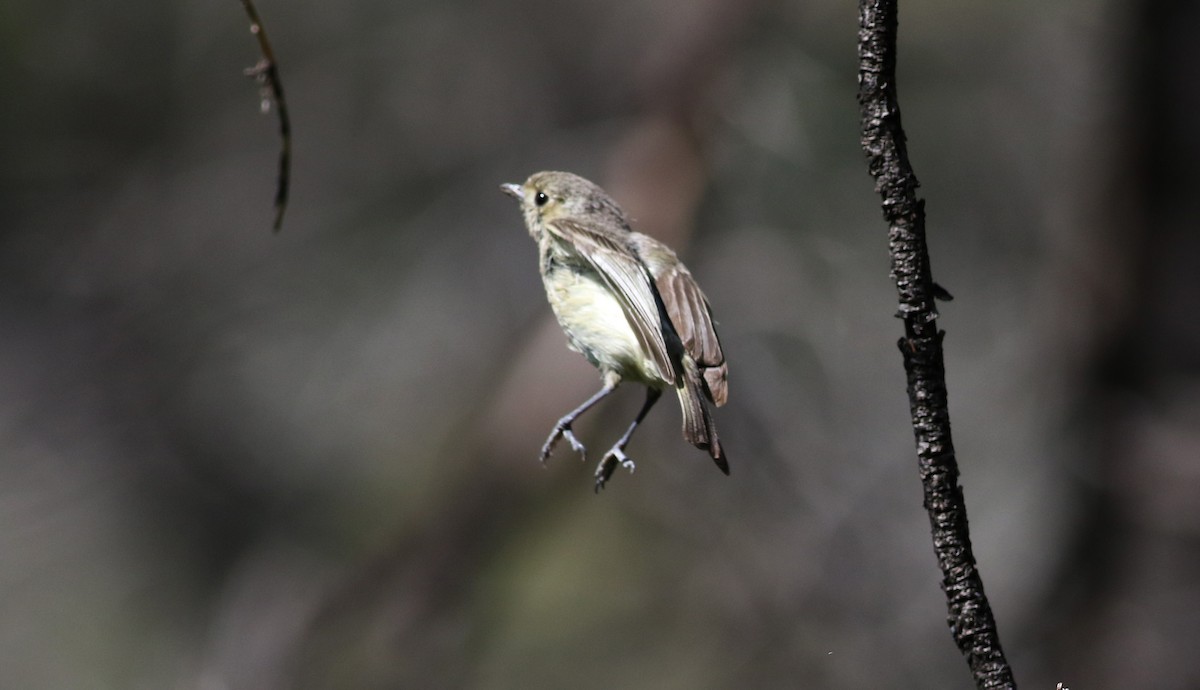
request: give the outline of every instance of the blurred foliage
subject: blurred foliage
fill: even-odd
[[[969,677],[947,633],[912,451],[883,225],[858,144],[853,2],[379,2],[258,4],[279,58],[295,129],[292,200],[282,234],[270,233],[277,123],[259,115],[257,86],[240,75],[259,58],[237,3],[8,1],[0,10],[0,324],[0,686],[18,688],[488,688],[961,687]],[[913,162],[924,186],[935,275],[957,298],[942,308],[956,439],[979,562],[1017,678],[1026,686],[1195,688],[1200,556],[1195,465],[1200,402],[1194,309],[1200,290],[1185,261],[1194,238],[1194,139],[1186,139],[1193,66],[1171,53],[1200,21],[1144,3],[905,3],[901,9],[900,94]],[[728,479],[679,438],[678,414],[667,405],[651,415],[629,451],[639,466],[593,497],[590,471],[564,450],[543,470],[534,459],[551,423],[596,388],[596,372],[566,347],[540,292],[534,246],[498,185],[546,168],[569,169],[606,185],[645,230],[678,248],[712,300],[731,365],[731,402],[717,414],[734,472]],[[578,427],[584,442],[604,448],[637,410],[642,394],[623,390]]]

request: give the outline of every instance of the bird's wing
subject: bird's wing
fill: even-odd
[[[559,218],[548,223],[546,227],[556,237],[574,246],[578,254],[588,262],[606,282],[618,298],[643,349],[658,368],[661,378],[673,386],[676,380],[676,373],[667,350],[656,291],[651,277],[635,253],[618,238],[585,222]]]
[[[648,236],[635,233],[634,244],[650,271],[668,317],[685,350],[696,363],[707,385],[710,397],[717,406],[725,405],[727,397],[727,365],[714,324],[709,303],[691,274],[668,247]]]

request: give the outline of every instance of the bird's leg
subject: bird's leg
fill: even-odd
[[[614,374],[605,376],[602,388],[595,394],[571,412],[559,419],[543,446],[539,457],[540,461],[545,464],[558,441],[562,438],[566,438],[576,452],[580,453],[582,459],[586,460],[586,448],[573,434],[571,427],[575,420],[585,412],[614,391],[620,382],[620,377]]]
[[[604,487],[614,471],[618,463],[632,473],[635,468],[634,462],[623,451],[630,441],[636,429],[657,401],[661,395],[661,391],[652,387],[647,389],[646,399],[635,419],[625,433],[606,454],[598,466],[595,474],[596,480],[595,488],[597,492]]]

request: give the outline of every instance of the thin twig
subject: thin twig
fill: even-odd
[[[965,656],[978,688],[1016,688],[1011,670],[1001,648],[999,636],[970,544],[967,515],[951,436],[942,345],[944,332],[937,329],[935,297],[939,289],[932,279],[925,234],[924,202],[915,194],[919,184],[908,159],[895,84],[897,17],[896,0],[860,0],[859,65],[859,97],[863,145],[889,227],[891,274],[899,294],[899,316],[904,321],[905,336],[898,342],[903,356],[925,506],[931,521],[935,553],[943,575],[942,588],[947,598],[949,624],[955,642]]]
[[[247,14],[251,22],[250,30],[257,38],[263,58],[253,67],[246,70],[246,74],[256,78],[261,84],[262,111],[266,114],[270,109],[273,100],[280,124],[281,148],[278,170],[276,195],[274,203],[276,212],[273,227],[276,232],[280,230],[284,213],[287,205],[290,177],[291,147],[291,126],[287,107],[274,53],[256,9],[251,0],[241,0]]]

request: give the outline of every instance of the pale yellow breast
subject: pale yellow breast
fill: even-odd
[[[571,349],[579,352],[602,371],[617,371],[623,378],[636,380],[652,385],[660,385],[662,380],[653,362],[646,357],[620,303],[603,282],[599,275],[589,270],[575,270],[561,267],[544,276],[548,299],[557,318],[567,335]]]

